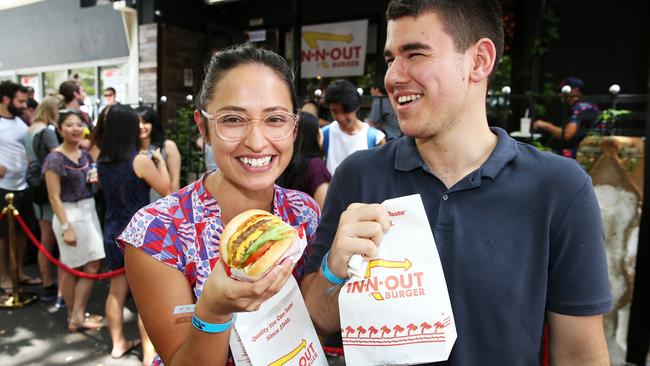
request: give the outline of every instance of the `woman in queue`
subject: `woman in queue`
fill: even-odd
[[[103,187],[106,206],[103,235],[107,266],[111,270],[116,270],[124,267],[124,255],[114,242],[116,238],[136,212],[149,203],[149,192],[151,188],[162,195],[170,194],[170,180],[166,165],[159,148],[153,151],[153,159],[138,152],[140,131],[138,115],[132,108],[126,105],[112,105],[105,115],[101,149],[99,154],[97,167],[100,181]],[[129,290],[126,276],[122,274],[111,278],[109,292],[106,303],[105,310],[112,342],[111,358],[119,358],[140,344],[140,340],[126,340],[123,329],[124,322],[123,317],[124,304]],[[150,364],[154,356],[153,349],[139,318],[140,333],[143,349],[143,364]]]
[[[43,166],[49,199],[54,215],[52,224],[62,263],[69,267],[81,270],[88,274],[96,274],[100,268],[100,262],[105,256],[100,225],[98,219],[93,198],[93,185],[97,183],[96,169],[92,167],[92,158],[87,151],[80,148],[84,135],[84,124],[78,112],[70,110],[59,111],[59,132],[63,141],[61,145],[46,156]],[[60,286],[68,312],[68,330],[73,332],[84,329],[95,329],[103,326],[103,319],[99,316],[86,316],[85,309],[94,283],[93,279],[79,277],[65,271],[61,271]]]
[[[171,181],[171,192],[179,191],[180,185],[181,161],[181,155],[175,142],[166,138],[163,127],[159,120],[157,113],[152,108],[145,106],[140,106],[135,109],[139,117],[140,137],[140,150],[152,156],[156,149],[160,150],[163,160],[167,166]],[[160,194],[153,189],[151,196],[152,202],[161,197]]]
[[[284,172],[279,178],[277,183],[281,186],[305,192],[314,198],[322,209],[331,177],[322,157],[322,152],[318,141],[322,138],[317,119],[312,114],[305,112],[301,112],[301,121],[298,130],[298,135],[294,144],[294,152],[292,161]]]
[[[56,132],[59,116],[58,107],[61,101],[60,98],[53,96],[47,96],[41,102],[36,109],[32,118],[32,122],[25,137],[25,146],[29,160],[42,162],[46,156],[60,145],[60,142]],[[49,202],[40,201],[34,196],[34,209],[35,215],[38,220],[40,232],[40,242],[51,254],[56,242],[52,228],[52,222],[53,216],[52,207]],[[50,263],[44,254],[39,251],[37,257],[38,265],[43,281],[43,291],[41,297],[42,300],[48,301],[56,299],[58,291],[58,286],[55,282],[55,278],[52,274]],[[40,147],[40,151],[34,151],[34,139],[39,134]],[[58,278],[61,278],[60,273]]]
[[[125,249],[127,277],[144,323],[158,353],[165,365],[185,364],[190,360],[194,364],[226,364],[232,313],[256,310],[265,301],[280,290],[292,272],[299,280],[302,271],[288,259],[281,262],[262,278],[252,283],[233,280],[227,275],[219,257],[220,238],[225,225],[235,216],[248,209],[261,209],[275,214],[294,227],[304,226],[308,244],[314,236],[320,213],[316,202],[304,193],[282,188],[274,184],[291,159],[299,113],[291,72],[285,60],[276,54],[247,44],[215,52],[207,64],[205,79],[196,101],[195,121],[213,150],[219,169],[204,175],[197,181],[139,211],[117,240]],[[172,314],[175,306],[196,303],[194,317],[221,330],[217,332],[207,332],[193,326],[193,322],[180,320]]]

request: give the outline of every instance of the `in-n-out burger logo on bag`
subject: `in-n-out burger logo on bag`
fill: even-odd
[[[407,257],[402,261],[379,259],[370,260],[363,280],[355,282],[348,282],[345,287],[346,293],[369,293],[375,300],[380,301],[391,299],[420,296],[425,295],[425,288],[423,288],[423,272],[408,272],[412,264]],[[371,276],[372,270],[378,268],[388,268],[395,269],[402,273],[398,273],[380,277],[375,276]]]
[[[374,258],[364,260],[360,257],[353,257],[348,264],[350,279],[339,292],[339,313],[346,365],[400,365],[423,364],[448,360],[457,336],[451,304],[437,248],[420,195],[412,195],[387,200],[381,203],[388,213],[392,228],[383,236]]]
[[[291,361],[295,359],[300,366],[307,366],[312,365],[317,358],[318,358],[318,354],[315,350],[313,341],[308,344],[306,340],[302,338],[302,341],[290,352],[283,356],[277,360],[269,364],[269,366],[281,366],[287,364]]]

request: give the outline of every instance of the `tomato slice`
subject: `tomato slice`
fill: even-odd
[[[259,258],[267,251],[268,251],[275,241],[269,241],[260,247],[255,253],[251,254],[249,258],[243,263],[243,267],[246,267],[254,262]]]

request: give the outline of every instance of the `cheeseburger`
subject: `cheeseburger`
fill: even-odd
[[[224,229],[221,237],[220,250],[222,260],[233,277],[246,280],[255,280],[261,277],[273,267],[284,255],[293,244],[298,234],[295,229],[281,220],[281,218],[262,210],[254,209],[243,212],[232,219]]]

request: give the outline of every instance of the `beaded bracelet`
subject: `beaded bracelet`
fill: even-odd
[[[330,270],[328,266],[328,261],[329,251],[328,251],[323,258],[321,265],[322,270],[325,277],[328,281],[329,282],[335,286],[338,286],[344,283],[348,279],[344,278],[340,278],[333,274]]]
[[[192,318],[192,325],[197,329],[203,332],[208,333],[220,333],[224,332],[230,328],[235,317],[233,313],[231,319],[224,323],[208,323],[201,320],[194,314]]]

